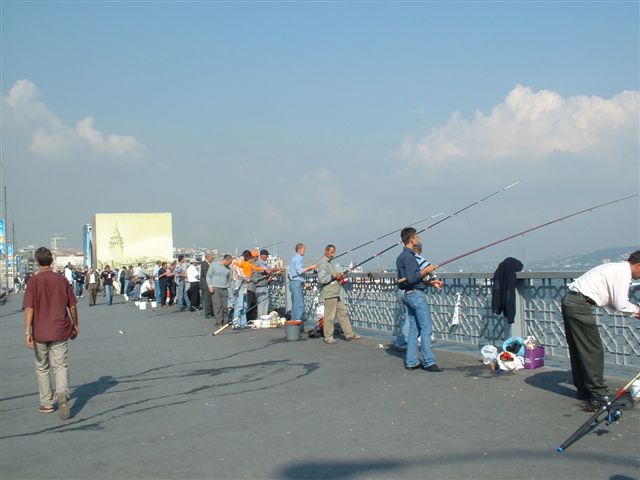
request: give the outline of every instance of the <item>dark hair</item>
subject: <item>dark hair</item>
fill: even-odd
[[[244,250],[242,254],[243,259],[246,261],[248,261],[252,259],[252,256],[251,251],[247,250]]]
[[[230,254],[226,254],[223,256],[223,260],[228,260],[233,258]]]
[[[178,256],[178,261],[180,261],[184,260],[184,254],[183,256],[182,254]]]
[[[38,264],[39,265],[45,267],[50,266],[53,262],[53,258],[52,253],[47,247],[41,247],[36,250],[35,254],[35,258]]]
[[[334,250],[336,249],[335,245],[331,244],[328,244],[325,248],[325,252],[326,252],[331,249],[333,248]]]
[[[640,250],[638,250],[632,253],[631,253],[628,259],[628,262],[632,264],[640,264]]]
[[[304,248],[304,244],[302,243],[297,243],[295,247],[295,251],[298,252],[303,246]]]
[[[403,228],[400,234],[401,238],[403,244],[408,244],[411,239],[417,232],[415,228],[411,227],[407,227]]]

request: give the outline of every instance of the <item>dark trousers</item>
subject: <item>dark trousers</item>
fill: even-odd
[[[607,395],[607,388],[604,378],[604,352],[596,321],[593,312],[593,306],[581,295],[567,293],[562,300],[562,313],[564,322],[565,332],[570,358],[573,380],[578,396],[585,397],[589,395],[602,396]]]
[[[247,308],[246,312],[247,320],[257,320],[257,299],[256,292],[247,290],[247,304],[246,308]]]
[[[167,278],[165,277],[164,277],[159,280],[160,292],[160,301],[162,306],[164,306],[167,302],[167,292],[169,283]]]
[[[95,283],[93,284],[89,284],[88,290],[89,292],[89,303],[90,305],[94,305],[96,304],[97,296],[97,288]]]
[[[216,328],[222,326],[225,322],[225,313],[228,306],[228,288],[215,288],[212,297],[212,306],[213,310],[214,324]]]
[[[202,297],[202,301],[203,309],[205,316],[213,316],[212,298],[211,294],[208,290],[207,288],[201,290]]]
[[[188,290],[190,298],[191,304],[191,308],[196,309],[200,306],[200,288],[198,282],[191,282]]]

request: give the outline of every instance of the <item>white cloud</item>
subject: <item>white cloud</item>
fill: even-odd
[[[3,115],[5,120],[30,136],[29,151],[34,154],[42,157],[61,158],[79,154],[89,154],[97,156],[126,159],[131,158],[138,158],[144,155],[147,148],[133,136],[110,134],[105,134],[94,127],[94,118],[86,117],[77,122],[75,127],[65,125],[60,118],[49,110],[46,105],[39,101],[37,87],[30,80],[18,80],[3,98],[4,107]]]
[[[547,89],[536,92],[525,86],[517,85],[507,96],[504,101],[494,106],[488,115],[478,110],[471,119],[464,118],[457,112],[444,124],[433,129],[421,139],[406,136],[401,148],[401,157],[414,167],[443,167],[452,159],[461,159],[471,161],[498,162],[516,158],[541,159],[555,152],[578,154],[596,151],[600,153],[612,153],[629,146],[636,150],[638,139],[638,117],[640,113],[640,91],[624,91],[608,99],[580,95],[567,98]]]

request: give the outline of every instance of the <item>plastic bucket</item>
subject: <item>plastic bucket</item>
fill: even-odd
[[[303,322],[298,320],[285,321],[285,327],[286,339],[290,341],[296,341],[300,340],[300,333]]]
[[[146,310],[147,305],[146,302],[140,302],[139,305],[139,309],[142,310]]]
[[[630,388],[630,392],[632,399],[636,401],[640,401],[640,380],[635,380],[637,381],[633,382]]]

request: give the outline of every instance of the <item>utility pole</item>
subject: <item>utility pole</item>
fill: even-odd
[[[5,287],[8,293],[9,289],[8,263],[9,256],[8,255],[8,218],[7,213],[8,209],[7,198],[7,192],[6,185],[3,186],[4,206],[4,241],[5,265],[4,263],[5,271]]]

